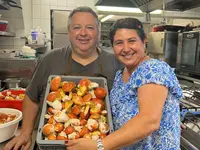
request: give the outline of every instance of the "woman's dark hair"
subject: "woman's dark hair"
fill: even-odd
[[[113,45],[114,36],[115,36],[117,30],[120,29],[124,28],[125,29],[132,29],[136,30],[137,33],[141,40],[144,41],[146,37],[146,35],[144,31],[142,23],[138,19],[134,18],[125,18],[117,20],[111,27],[110,30],[110,36],[111,44]]]

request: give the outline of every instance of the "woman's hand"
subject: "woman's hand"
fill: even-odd
[[[66,149],[69,150],[97,150],[97,145],[96,141],[89,139],[84,138],[80,138],[80,139],[73,140],[69,140],[65,142],[66,145]]]

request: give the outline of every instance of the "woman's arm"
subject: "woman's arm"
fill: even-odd
[[[126,146],[134,144],[138,142],[146,137],[156,130],[159,129],[161,117],[162,117],[162,112],[164,104],[168,94],[168,89],[165,87],[160,85],[152,84],[148,84],[144,85],[138,89],[138,95],[139,113],[125,124],[123,127],[107,136],[102,140],[103,144],[105,150],[110,150],[119,149]],[[97,145],[96,141],[90,139],[82,138],[81,139],[73,140],[68,140],[66,144],[67,148],[67,150],[93,150],[97,149]]]
[[[134,144],[138,142],[146,137],[159,128],[162,115],[162,112],[164,105],[166,99],[168,94],[168,89],[165,87],[160,85],[154,84],[146,84],[144,85],[138,89],[138,95],[139,113],[125,124],[123,127],[103,139],[103,144],[105,148],[105,150],[117,149],[130,145]]]

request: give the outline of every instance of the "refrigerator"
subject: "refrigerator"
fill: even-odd
[[[70,10],[52,10],[51,13],[52,18],[51,19],[51,32],[52,44],[52,48],[59,48],[64,46],[68,46],[69,45],[68,34],[67,24],[69,13],[70,15]]]

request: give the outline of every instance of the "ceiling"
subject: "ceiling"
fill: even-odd
[[[200,6],[200,0],[98,0],[96,4],[96,6],[107,6],[124,7],[131,7],[138,8],[142,11],[145,12],[149,12],[153,11],[157,9],[163,9],[170,11],[184,11],[195,8]],[[166,4],[164,5],[163,6],[163,1]]]

